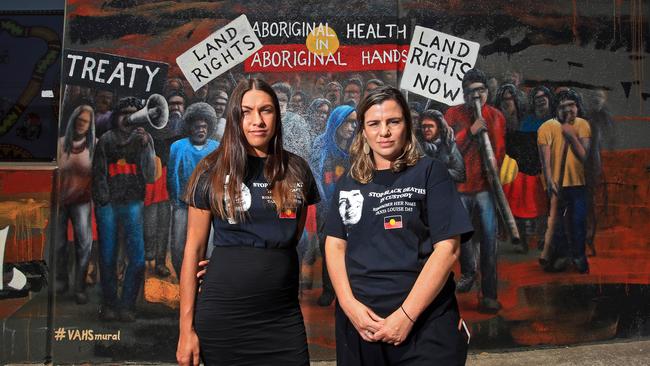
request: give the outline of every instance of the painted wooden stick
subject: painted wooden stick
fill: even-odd
[[[515,243],[519,242],[520,236],[515,220],[506,198],[495,166],[496,160],[494,152],[486,128],[479,133],[479,144],[484,170],[491,189],[494,195],[497,208],[505,222],[512,240]],[[475,99],[475,106],[477,118],[483,119],[481,111],[481,104],[480,99]]]

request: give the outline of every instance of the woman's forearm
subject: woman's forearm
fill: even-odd
[[[193,318],[195,299],[197,288],[197,281],[196,277],[198,262],[200,258],[197,250],[188,250],[189,246],[185,249],[181,272],[180,289],[180,315],[179,324],[181,332],[192,329],[193,325]]]
[[[402,305],[404,311],[414,320],[427,308],[440,292],[447,280],[453,266],[460,254],[460,239],[458,236],[451,239],[444,240],[435,244],[435,249],[426,262],[415,283]]]
[[[210,227],[210,212],[190,207],[188,214],[187,236],[180,276],[180,310],[179,327],[181,333],[192,329],[196,294],[197,290],[197,280],[196,276],[198,269],[198,263],[205,255],[206,243],[208,238]]]
[[[345,240],[329,236],[327,236],[325,244],[325,253],[328,272],[339,303],[344,311],[347,306],[354,298],[347,275],[347,271],[345,265],[345,254],[347,243]]]

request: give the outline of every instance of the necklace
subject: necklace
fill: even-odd
[[[74,154],[78,154],[84,151],[87,147],[87,142],[84,138],[80,143],[74,140],[71,148],[71,152]]]

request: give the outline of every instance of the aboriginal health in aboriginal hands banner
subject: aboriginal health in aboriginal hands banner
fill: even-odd
[[[246,60],[244,66],[245,72],[340,72],[390,70],[403,70],[408,52],[411,28],[406,24],[400,23],[396,17],[394,22],[387,22],[387,18],[379,19],[365,18],[361,21],[355,18],[345,17],[318,21],[296,20],[271,20],[253,19],[251,22],[253,30],[265,46]]]

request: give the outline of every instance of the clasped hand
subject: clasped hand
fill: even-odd
[[[562,133],[565,138],[569,140],[574,139],[572,138],[577,138],[577,133],[576,129],[570,124],[568,123],[564,123],[561,125],[562,129]]]
[[[363,340],[370,342],[385,342],[396,346],[402,344],[412,329],[413,324],[399,308],[391,314],[385,319],[379,316],[370,309],[354,299],[354,303],[346,314]]]
[[[386,318],[382,318],[365,305],[355,299],[345,312],[347,316],[363,340],[370,342],[385,342],[396,346],[402,344],[412,329],[413,324],[403,311],[399,308]],[[199,269],[197,276],[200,285],[206,272],[209,260],[203,260],[198,263]],[[201,291],[199,286],[199,292]]]
[[[470,130],[471,134],[475,136],[482,132],[482,131],[487,130],[487,125],[486,121],[482,118],[479,118],[474,121],[474,123],[470,126]]]
[[[150,141],[150,136],[143,127],[138,127],[133,130],[132,134],[139,139],[142,146],[143,146],[147,145]]]

